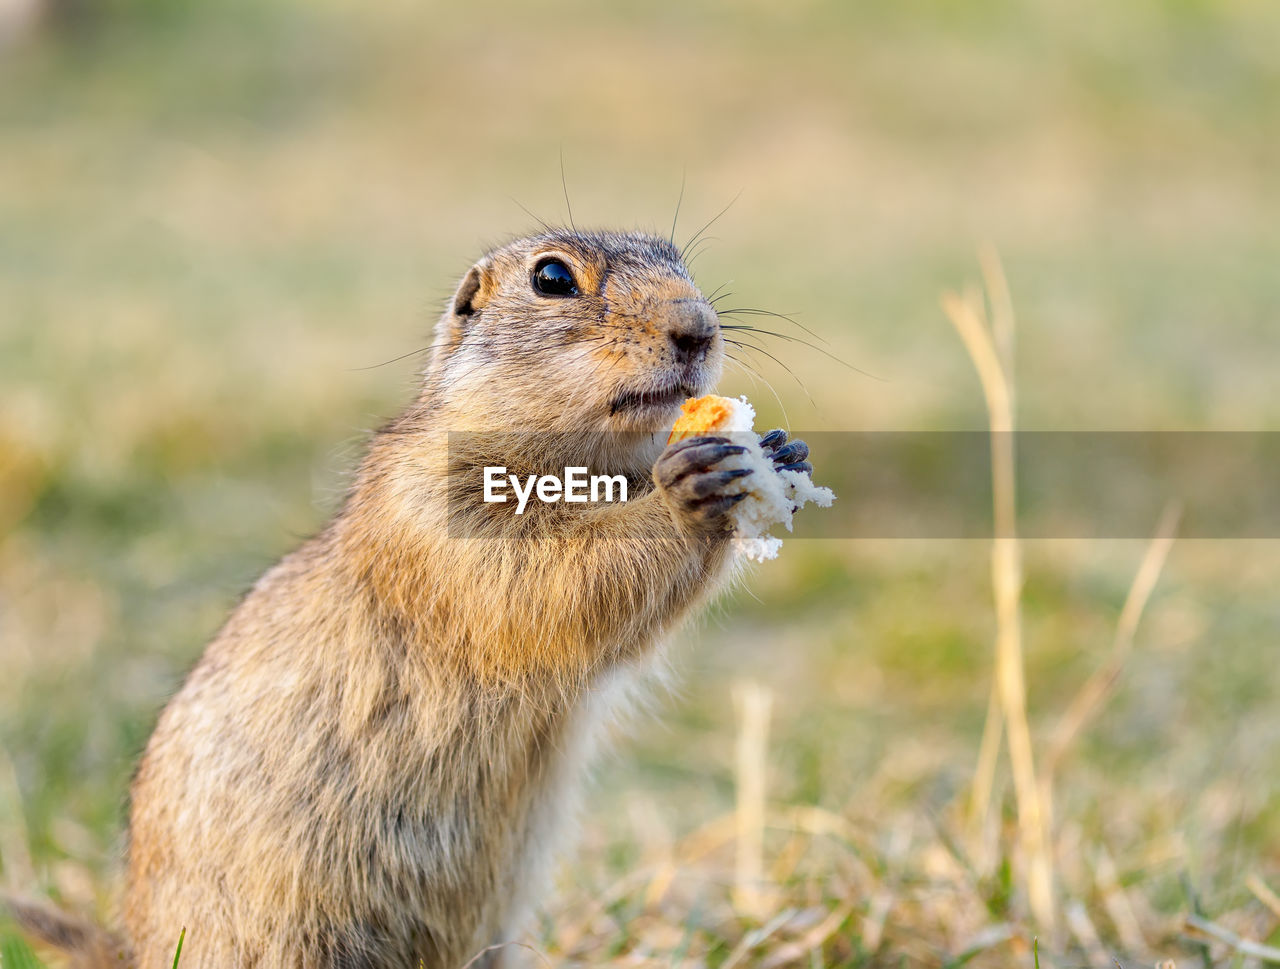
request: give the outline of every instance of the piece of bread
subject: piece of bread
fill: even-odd
[[[668,444],[693,437],[751,431],[754,421],[754,410],[744,398],[730,398],[713,395],[687,399],[681,406],[681,415],[675,423],[668,438]]]
[[[808,473],[776,468],[771,454],[766,454],[760,446],[760,438],[754,431],[755,410],[744,397],[738,399],[708,395],[686,401],[668,439],[668,444],[697,436],[725,436],[745,448],[744,453],[724,459],[719,466],[725,469],[738,468],[752,470],[752,475],[741,479],[738,489],[747,494],[747,498],[734,506],[730,513],[734,526],[733,546],[738,553],[758,561],[775,558],[783,541],[769,534],[770,527],[781,524],[790,532],[794,513],[801,507],[810,502],[828,508],[835,498],[832,490],[814,485]]]

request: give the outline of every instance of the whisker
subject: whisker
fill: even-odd
[[[719,312],[726,314],[738,314],[760,316],[766,316],[784,320],[803,330],[813,337],[830,346],[829,342],[819,334],[811,330],[792,317],[788,315],[753,307],[741,307]]]
[[[779,333],[775,330],[767,330],[747,324],[739,324],[721,323],[721,330],[741,330],[741,332],[759,333],[765,337],[776,337],[790,343],[798,343],[804,347],[808,347],[848,369],[874,380],[884,381],[882,377],[868,370],[864,370],[837,356],[829,350],[789,333]]]
[[[756,343],[745,343],[727,337],[723,337],[726,344],[743,348],[750,348],[762,351],[763,347]]]
[[[760,366],[759,359],[755,357],[753,352],[759,349],[745,344],[735,343],[731,344],[744,353],[748,354],[752,361],[753,365]],[[728,350],[725,356],[729,356]]]
[[[538,216],[517,199],[513,196],[508,195],[507,198],[523,211],[527,215],[542,227],[545,232],[552,233],[555,231],[551,225]]]
[[[726,281],[714,290],[709,296],[705,297],[709,303],[714,306],[717,301],[733,294],[728,292],[721,294],[721,290],[723,290],[733,281]]]
[[[574,221],[569,195],[567,188],[567,181],[565,173],[563,146],[561,146],[559,156],[562,187],[571,229],[576,232],[576,225]]]
[[[790,367],[789,367],[778,358],[765,349],[758,347],[754,347],[753,349],[772,360],[788,373],[797,384],[811,404],[816,408],[816,403],[803,383]]]
[[[673,219],[669,240],[674,246],[674,237],[676,232],[676,228],[685,189],[687,173],[687,167],[682,173],[682,177],[680,189]]]
[[[395,363],[405,359],[430,350],[430,344],[407,352],[377,364],[359,367],[347,368],[345,372],[357,372],[371,370],[375,369]]]
[[[741,367],[748,369],[758,377],[767,387],[778,403],[783,414],[785,422],[789,424],[790,420],[785,407],[779,394],[773,385],[758,367],[759,362],[753,351],[769,354],[759,348],[743,344],[735,343],[738,348],[751,356],[752,365],[748,368],[746,362],[733,357],[726,351],[726,356],[736,360]],[[812,398],[809,399],[812,405]]]
[[[726,354],[726,363],[735,368],[748,378],[753,389],[757,386],[757,380],[758,372],[748,366],[742,361],[732,355]]]
[[[712,242],[719,241],[718,237],[710,236],[704,238],[694,245],[694,249],[684,261],[687,267],[691,268],[698,257],[704,253],[706,249]]]
[[[754,388],[756,384],[756,376],[763,383],[774,397],[783,416],[784,425],[791,426],[791,422],[784,403],[771,382],[758,370],[747,365],[742,361],[736,358],[730,358],[751,380]]]
[[[738,325],[721,323],[721,329],[748,332],[775,337],[791,343],[796,343],[810,348],[820,353],[850,370],[879,381],[884,379],[851,364],[825,349],[793,335],[778,332],[743,324]],[[728,315],[724,313],[719,315]]]
[[[701,228],[681,249],[680,254],[681,259],[685,260],[685,254],[689,249],[702,235],[707,230],[734,205],[743,192],[740,190],[727,205]]]

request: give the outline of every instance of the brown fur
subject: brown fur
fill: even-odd
[[[485,947],[515,938],[540,888],[589,750],[612,703],[650,662],[656,646],[715,586],[726,560],[723,509],[677,491],[651,472],[675,406],[624,406],[629,394],[706,392],[718,377],[723,345],[713,315],[672,245],[644,234],[552,232],[508,244],[488,254],[468,273],[440,324],[417,400],[373,440],[343,508],[323,531],[266,573],[236,609],[158,721],[132,788],[124,923],[137,967],[168,966],[179,929],[186,926],[185,969],[387,967],[456,969]],[[578,464],[631,476],[633,491],[626,504],[531,505],[518,520],[507,506],[481,504],[473,471],[486,463],[525,473]],[[548,255],[564,260],[578,281],[579,296],[549,299],[530,288],[533,268]],[[708,325],[709,341],[695,358],[678,353],[676,334]]]

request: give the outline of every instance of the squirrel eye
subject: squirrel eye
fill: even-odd
[[[571,272],[564,262],[554,258],[549,258],[539,263],[534,271],[532,280],[535,291],[544,296],[578,296],[578,288]]]

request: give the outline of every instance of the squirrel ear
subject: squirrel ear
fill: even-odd
[[[495,284],[495,275],[487,258],[477,263],[466,273],[455,294],[436,326],[435,348],[433,354],[433,366],[439,366],[460,345],[474,317],[490,300]]]
[[[471,268],[462,281],[455,295],[452,305],[453,313],[460,317],[470,317],[488,302],[491,287],[490,274],[486,263],[481,262]]]

